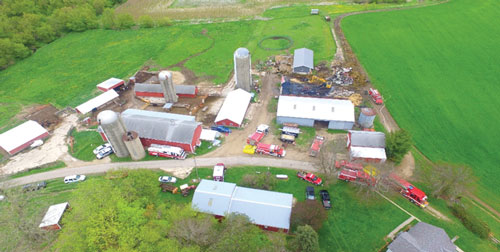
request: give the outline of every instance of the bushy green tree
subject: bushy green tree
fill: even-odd
[[[10,65],[14,63],[16,60],[21,59],[27,57],[31,53],[29,49],[22,44],[20,43],[16,43],[10,40],[10,39],[2,38],[4,39],[0,39],[0,68],[5,68]]]
[[[303,226],[299,226],[296,231],[295,234],[296,235],[295,240],[295,245],[298,249],[299,251],[304,252],[315,252],[319,251],[319,244],[318,235],[314,229],[310,226],[309,225],[305,225]]]
[[[154,27],[154,22],[150,15],[145,15],[140,17],[139,18],[139,22],[138,22],[141,28],[150,28]]]
[[[132,27],[135,23],[133,18],[130,14],[126,13],[121,13],[117,15],[116,16],[116,28],[121,29],[128,29]]]
[[[101,24],[103,28],[108,29],[115,29],[116,25],[115,24],[116,20],[114,10],[109,8],[106,8],[103,12],[101,18]]]
[[[386,137],[386,150],[388,159],[396,163],[400,163],[403,158],[408,152],[413,144],[411,136],[406,130],[402,129],[397,131],[389,133]]]

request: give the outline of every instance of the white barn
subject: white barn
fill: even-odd
[[[288,96],[280,96],[279,98],[277,112],[277,124],[290,123],[295,123],[304,126],[314,127],[315,122],[327,122],[329,129],[340,129],[345,130],[352,129],[355,119],[354,106],[351,101],[347,100],[320,98]]]
[[[241,127],[244,118],[252,97],[252,94],[242,89],[237,89],[228,93],[228,94],[215,120],[215,124],[220,125],[235,127]]]

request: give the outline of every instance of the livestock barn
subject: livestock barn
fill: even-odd
[[[385,134],[381,132],[361,131],[355,131],[351,130],[348,132],[347,145],[351,160],[363,160],[367,162],[386,162],[385,141]]]
[[[54,205],[51,205],[43,218],[41,224],[38,226],[42,229],[47,230],[57,230],[61,229],[61,227],[59,223],[64,213],[69,206],[69,205],[70,204],[67,202],[58,204]]]
[[[115,78],[111,78],[101,83],[96,85],[98,89],[104,92],[108,91],[112,89],[116,89],[125,84],[124,80],[119,79]]]
[[[293,195],[291,194],[240,187],[233,183],[222,182],[207,180],[202,180],[195,191],[192,202],[192,208],[198,211],[215,215],[216,218],[221,218],[228,214],[234,213],[243,214],[249,217],[250,221],[262,229],[277,232],[281,231],[287,233],[290,228],[290,220],[291,216]]]
[[[194,120],[194,116],[189,116],[176,114],[139,110],[133,109],[129,109],[120,114],[127,130],[137,132],[144,147],[148,147],[152,144],[167,145],[179,147],[183,149],[187,152],[194,152],[197,146],[201,144],[200,136],[202,130],[201,123],[199,123]]]
[[[314,63],[313,59],[314,57],[314,53],[312,50],[305,48],[299,48],[301,49],[296,49],[294,52],[293,67],[293,71],[294,73],[303,74],[310,74],[314,68]]]
[[[29,147],[34,141],[38,140],[43,139],[49,136],[49,132],[39,124],[34,121],[30,120],[4,133],[0,134],[0,149],[4,154],[9,155],[13,155]]]
[[[228,126],[235,127],[241,127],[244,118],[252,97],[252,94],[242,89],[237,89],[228,93],[228,94],[215,120],[215,124],[218,125]]]
[[[320,124],[322,123],[330,129],[340,129],[345,130],[352,129],[355,121],[354,106],[351,101],[347,100],[332,99],[326,98],[298,97],[293,96],[280,96],[278,101],[277,112],[277,124],[290,123],[294,123],[303,126],[313,127],[316,123]]]
[[[137,83],[134,87],[134,91],[136,96],[145,97],[159,97],[163,98],[164,96],[162,88],[160,84],[151,84]],[[193,85],[174,85],[174,88],[178,97],[195,98],[198,93],[198,87]]]

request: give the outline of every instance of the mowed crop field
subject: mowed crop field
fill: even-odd
[[[287,51],[267,51],[259,48],[257,44],[264,36],[283,35],[291,37],[294,42],[291,51],[296,48],[307,47],[315,50],[315,62],[332,59],[335,51],[335,45],[328,25],[319,15],[300,18],[277,19],[268,21],[244,21],[193,25],[181,24],[170,27],[121,31],[103,30],[93,30],[81,33],[72,33],[40,49],[32,56],[0,72],[0,127],[8,124],[9,120],[22,109],[23,105],[52,103],[58,107],[78,105],[99,93],[95,85],[111,77],[124,78],[131,76],[147,61],[151,60],[164,68],[177,63],[196,53],[206,50],[205,52],[187,61],[184,65],[197,75],[218,84],[227,82],[233,67],[233,52],[239,47],[246,47],[251,51],[253,62],[271,55],[283,53]]]
[[[471,166],[479,179],[477,195],[496,209],[500,209],[500,189],[498,182],[500,178],[500,134],[496,127],[500,124],[500,100],[497,96],[500,92],[500,20],[498,16],[500,9],[497,0],[453,0],[448,3],[429,7],[407,10],[366,14],[347,17],[342,24],[346,36],[370,76],[372,81],[386,99],[387,107],[400,126],[411,132],[418,148],[428,157],[434,161],[441,160]]]

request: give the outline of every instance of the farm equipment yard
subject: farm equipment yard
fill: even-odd
[[[27,59],[0,70],[0,79],[12,85],[0,85],[0,96],[10,101],[24,95],[23,99],[0,109],[0,157],[0,222],[8,223],[0,231],[0,236],[14,230],[11,240],[0,238],[0,243],[6,251],[24,251],[67,250],[71,235],[86,243],[75,250],[149,250],[143,244],[165,245],[166,250],[231,251],[229,245],[259,241],[250,251],[373,251],[406,252],[409,245],[417,251],[498,251],[500,224],[496,189],[486,191],[483,179],[467,162],[454,162],[442,152],[429,153],[417,131],[401,118],[402,107],[396,108],[398,118],[393,118],[390,112],[405,96],[388,89],[394,80],[380,77],[373,61],[383,56],[358,52],[365,42],[349,29],[347,35],[354,38],[355,49],[351,47],[341,26],[342,18],[367,12],[408,13],[449,5],[458,8],[465,0],[446,1],[409,1],[399,4],[316,3],[275,6],[267,2],[250,4],[245,1],[214,2],[211,9],[262,6],[262,15],[248,20],[176,20],[165,26],[146,29],[139,22],[136,28],[111,34],[106,29],[77,33],[71,32],[42,48]],[[82,38],[110,39],[101,53],[111,59],[107,65],[101,62],[60,89],[55,89],[55,82],[69,82],[45,74],[60,71],[61,76],[69,74],[62,69],[65,61],[73,72],[82,64],[93,65],[94,59],[77,61],[95,56],[88,44],[84,48],[87,53],[56,63],[49,59]],[[186,14],[210,10],[204,1],[169,1],[167,12],[176,17],[178,11],[189,6]],[[33,77],[19,77],[19,82],[32,83],[33,91],[39,88],[41,79],[49,84],[36,95],[24,93],[28,88],[22,84],[14,90],[12,71],[34,68]],[[117,224],[129,217],[135,233],[129,244],[118,242],[119,233],[129,229]],[[99,234],[106,225],[120,231],[96,241],[95,248],[83,235]],[[247,231],[234,241],[223,235],[232,225]],[[302,247],[303,232],[310,232],[314,249]],[[129,12],[135,1],[116,4],[117,13]],[[34,59],[51,65],[43,71],[29,65]],[[357,17],[349,17],[346,26],[353,29]],[[139,56],[136,51],[147,47],[152,51]],[[84,212],[98,206],[106,210]],[[97,221],[91,225],[84,221],[93,218]],[[159,41],[172,40],[166,47]],[[83,234],[77,233],[81,221]],[[444,162],[435,157],[442,153]],[[1,212],[17,216],[12,219]],[[127,51],[131,58],[122,59]],[[245,222],[238,223],[241,214]]]

